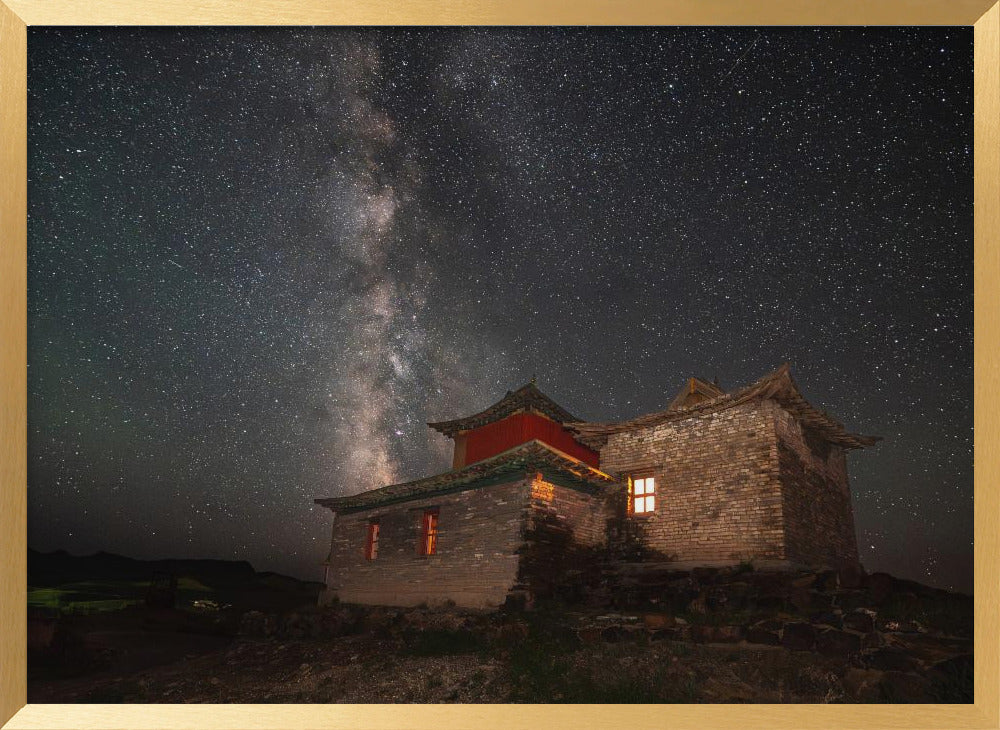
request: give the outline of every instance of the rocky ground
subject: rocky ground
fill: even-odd
[[[208,647],[165,665],[124,673],[106,671],[96,676],[32,682],[29,686],[30,702],[240,702],[380,703],[397,702],[651,702],[966,702],[971,700],[971,646],[969,640],[917,633],[886,633],[884,645],[863,654],[833,655],[726,637],[727,631],[706,634],[709,641],[678,639],[660,626],[677,620],[662,614],[534,614],[514,618],[453,612],[389,611],[363,614],[340,609],[341,636],[289,638],[278,635],[235,638],[219,648]]]
[[[229,615],[131,612],[71,631],[61,628],[48,648],[29,652],[29,702],[240,702],[380,703],[403,702],[562,702],[585,703],[754,702],[779,703],[972,702],[972,599],[879,575],[861,576],[854,584],[833,573],[779,574],[745,571],[671,572],[620,582],[612,605],[554,599],[529,609],[479,613],[447,608],[396,609],[344,606],[269,614],[253,611]]]

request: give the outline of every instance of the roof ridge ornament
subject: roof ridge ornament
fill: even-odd
[[[532,381],[512,392],[508,391],[505,396],[482,411],[462,418],[445,421],[428,423],[427,425],[449,437],[453,437],[458,432],[475,428],[504,418],[522,410],[532,410],[560,423],[581,420],[566,410],[536,387],[534,376]]]

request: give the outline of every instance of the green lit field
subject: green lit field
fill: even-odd
[[[62,613],[91,613],[120,610],[143,602],[146,591],[150,585],[149,581],[86,581],[47,587],[28,587],[27,603],[30,608],[48,609]],[[211,588],[190,577],[180,577],[177,586],[177,606],[188,606],[193,600],[211,598],[214,593]]]

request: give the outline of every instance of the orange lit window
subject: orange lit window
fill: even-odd
[[[655,482],[653,477],[634,479],[632,496],[633,502],[632,508],[633,513],[638,514],[650,513],[654,511],[655,507]]]
[[[380,526],[378,520],[372,520],[368,525],[367,536],[365,548],[365,558],[368,560],[376,560],[378,553],[378,546]]]
[[[421,535],[420,550],[420,555],[431,555],[436,554],[438,529],[438,510],[426,510],[423,515]]]

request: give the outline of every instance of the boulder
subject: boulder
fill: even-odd
[[[817,652],[828,656],[847,657],[860,653],[862,646],[862,634],[832,629],[827,629],[818,633],[815,647]]]
[[[795,587],[791,592],[789,598],[790,602],[799,612],[806,613],[810,611],[813,607],[813,593],[809,588],[803,587]]]
[[[758,596],[755,602],[758,611],[762,613],[773,613],[781,611],[785,608],[786,600],[783,595],[776,593],[770,593]]]
[[[799,612],[804,614],[814,611],[827,611],[831,609],[833,605],[833,596],[828,594],[818,592],[814,590],[806,588],[794,588],[791,593],[789,599],[791,603]]]
[[[807,651],[813,648],[816,638],[816,630],[812,625],[802,622],[793,622],[784,625],[782,633],[782,645],[791,650]]]
[[[769,618],[754,623],[752,626],[753,628],[776,633],[781,631],[785,622],[779,619],[773,618]]]
[[[843,628],[864,633],[868,633],[874,631],[875,627],[875,612],[865,609],[856,609],[844,615],[843,620]]]
[[[657,630],[672,627],[676,625],[676,621],[672,615],[659,613],[648,613],[643,615],[642,620],[645,627],[651,630]]]
[[[633,638],[632,635],[634,632],[628,631],[622,627],[611,625],[601,630],[601,639],[606,642],[611,643],[618,643]]]
[[[885,646],[866,654],[865,661],[869,667],[885,671],[897,671],[902,672],[915,671],[921,669],[921,663],[914,657],[900,648],[892,646]]]
[[[734,643],[739,641],[742,635],[742,627],[729,625],[725,626],[718,626],[697,625],[689,627],[689,635],[692,641],[699,643]]]
[[[842,627],[842,617],[838,614],[831,611],[820,611],[810,615],[809,620],[811,624],[827,626],[838,629]]]
[[[877,703],[882,701],[881,684],[884,675],[881,671],[869,669],[849,668],[841,681],[846,694],[851,698],[861,703]]]
[[[840,586],[840,580],[838,571],[828,570],[817,574],[812,588],[821,592],[832,592],[837,590]]]
[[[789,584],[787,574],[782,572],[756,572],[745,577],[761,594],[780,594],[786,592]]]
[[[684,631],[683,627],[674,627],[656,630],[651,633],[650,638],[652,641],[673,640],[682,640],[684,637]]]
[[[880,604],[886,601],[893,592],[895,587],[895,580],[891,575],[882,572],[878,572],[868,576],[868,590],[873,600],[876,604]]]
[[[854,589],[841,589],[832,595],[837,606],[843,610],[848,611],[863,607],[868,607],[871,603],[870,596],[866,591]]]
[[[843,565],[837,572],[838,578],[838,582],[841,588],[854,589],[861,588],[864,581],[864,574],[863,570],[859,564]]]
[[[814,609],[829,611],[833,610],[835,599],[835,595],[813,590],[811,593],[811,603]]]
[[[867,651],[885,646],[887,642],[884,636],[880,632],[872,631],[864,635],[862,640],[863,650]]]
[[[724,643],[734,643],[740,641],[742,634],[742,627],[735,625],[726,625],[724,626],[713,627],[712,641]]]
[[[781,645],[781,636],[775,631],[770,631],[765,629],[750,627],[745,631],[744,636],[747,642],[756,644],[777,645]]]
[[[703,625],[692,625],[689,630],[689,636],[691,640],[697,643],[706,643],[712,641],[714,627]]]

